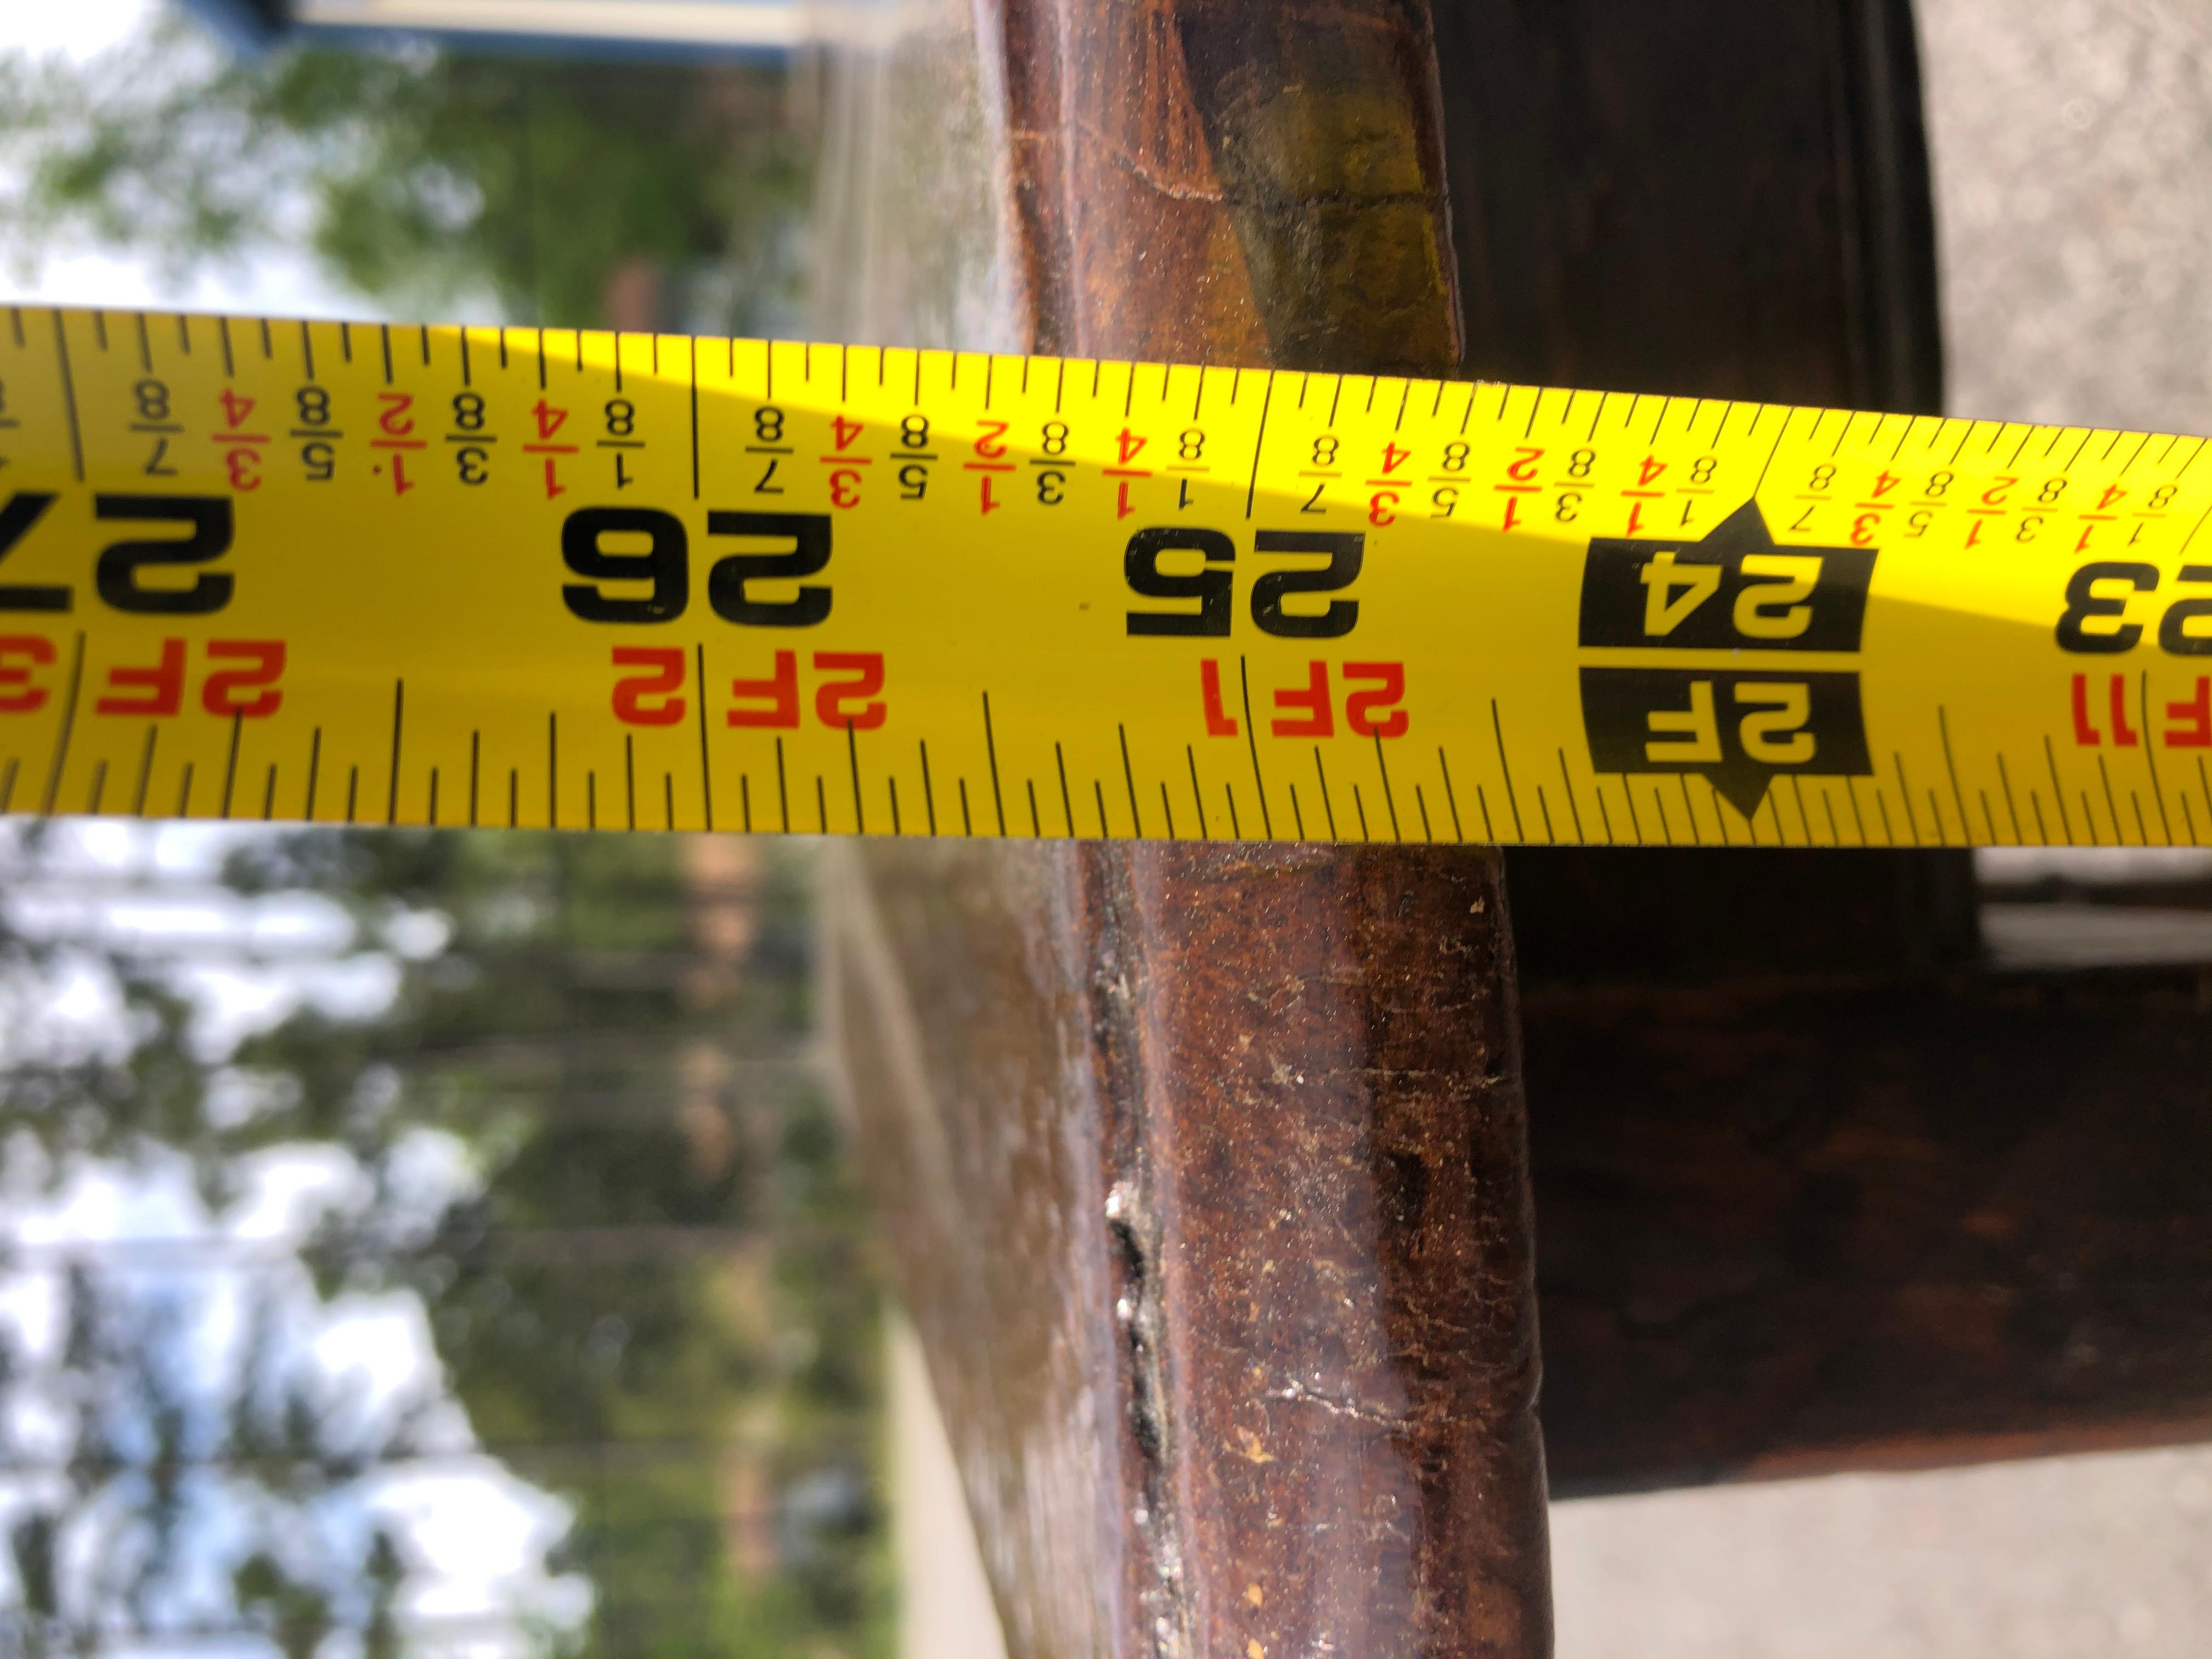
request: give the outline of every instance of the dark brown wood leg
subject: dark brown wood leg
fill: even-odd
[[[965,1470],[988,1565],[1017,1659],[1092,1654],[1546,1656],[1551,1644],[1528,1188],[1509,933],[1498,855],[1487,848],[1057,845],[856,848],[842,882],[840,1032],[903,1282]],[[1455,364],[1459,334],[1426,12],[1388,0],[1308,5],[1068,3],[1009,4],[1001,15],[1011,219],[1037,349],[1249,365],[1440,374]]]
[[[1518,1656],[1548,1652],[1548,1571],[1524,1115],[1499,865],[1494,852],[1273,847],[1220,852],[1170,848],[1089,860],[1105,924],[1103,1029],[1119,1175],[1109,1194],[1137,1392],[1160,1431],[1146,1468],[1156,1527],[1174,1541],[1188,1651],[1357,1652]]]
[[[839,890],[839,1030],[909,1306],[931,1356],[1014,1652],[1545,1654],[1550,1635],[1524,1118],[1498,855],[1487,850],[1060,846],[880,849]]]

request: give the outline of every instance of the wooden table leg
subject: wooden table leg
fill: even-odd
[[[961,1462],[1012,1652],[1021,1659],[1094,1654],[1542,1656],[1551,1641],[1527,1164],[1509,933],[1497,854],[1483,848],[1054,844],[841,848],[838,1030],[902,1281]],[[1028,299],[1036,349],[1261,366],[1444,374],[1457,363],[1459,329],[1426,10],[1384,0],[1319,4],[1009,0],[984,28],[1012,231],[1005,265]]]
[[[1548,1587],[1524,1120],[1498,860],[1492,850],[1060,845],[873,849],[837,881],[837,1030],[908,1304],[925,1339],[1014,1654],[1340,1652],[1535,1656],[1548,1651]]]

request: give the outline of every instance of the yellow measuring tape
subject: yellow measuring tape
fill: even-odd
[[[2212,471],[2197,438],[1479,384],[547,330],[398,327],[18,307],[0,319],[0,811],[418,824],[891,834],[1722,845],[2208,844],[2212,836]]]

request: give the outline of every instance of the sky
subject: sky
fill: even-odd
[[[39,54],[58,52],[82,59],[135,32],[155,9],[152,0],[76,0],[72,4],[47,6],[22,3],[15,6],[2,33],[13,49]]]

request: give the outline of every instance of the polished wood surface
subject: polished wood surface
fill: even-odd
[[[1467,369],[1485,377],[1629,392],[1916,411],[1941,408],[1942,362],[1933,226],[1911,8],[1900,0],[1435,0],[1454,235],[1467,322]]]
[[[1431,48],[1424,7],[1382,2],[1253,5],[1237,0],[1002,0],[989,12],[1004,56],[1011,191],[1037,350],[1225,364],[1437,374],[1456,360],[1457,327]]]
[[[1524,1000],[1547,1362],[1546,1422],[1554,1479],[1567,1493],[2144,1446],[2212,1436],[2212,1001],[2195,969],[1848,976],[1662,988],[1529,987]]]
[[[1506,856],[1524,984],[1551,1471],[1567,1493],[2150,1443],[2211,1428],[2211,1166],[2200,1143],[2208,1021],[2188,975],[2101,971],[2021,976],[1985,971],[1969,854],[1516,848]],[[1448,170],[1472,370],[1556,383],[1924,411],[1942,407],[1933,240],[1910,10],[1902,0],[1711,0],[1660,9],[1625,0],[1436,0]]]

